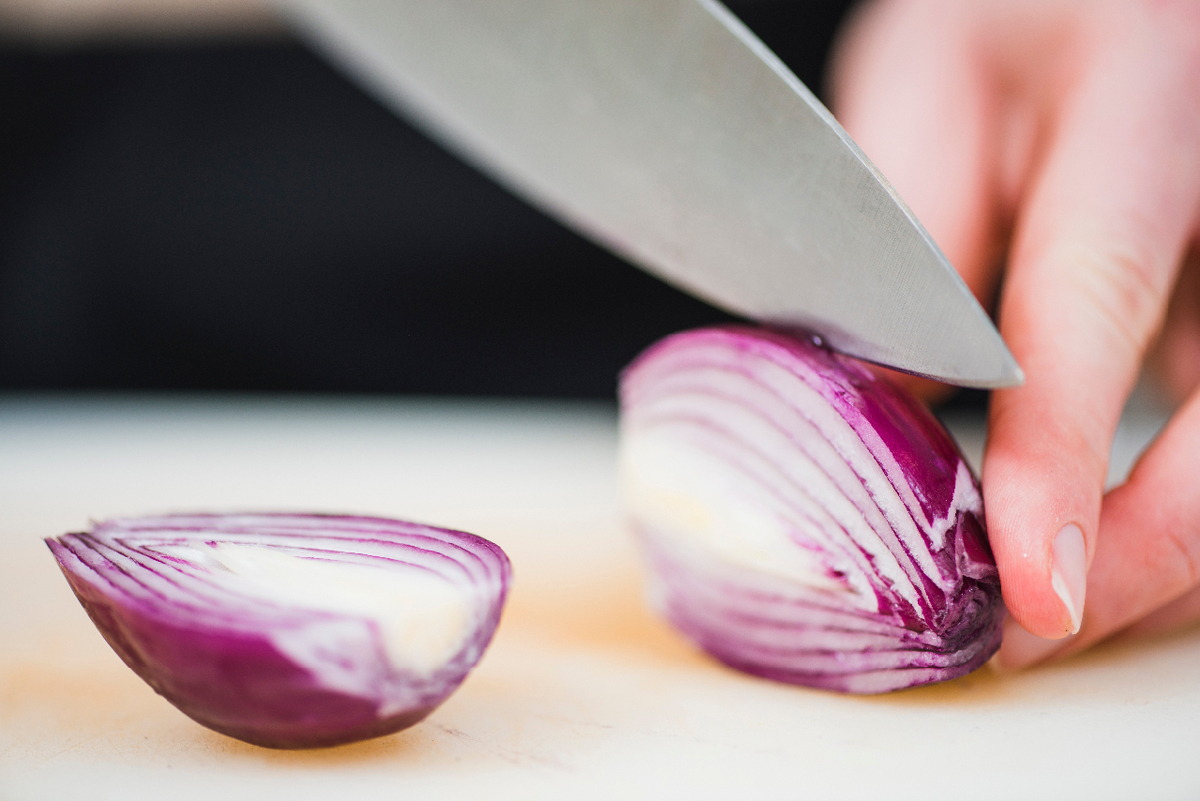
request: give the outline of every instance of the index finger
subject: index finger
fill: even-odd
[[[1083,615],[1088,557],[1094,550],[1108,453],[1120,412],[1134,381],[1147,344],[1159,325],[1184,247],[1193,230],[1200,203],[1200,49],[1190,28],[1171,18],[1171,7],[1130,6],[1116,33],[1084,44],[1081,69],[1066,90],[1046,159],[1021,214],[1000,314],[1001,330],[1028,377],[1025,386],[994,393],[983,479],[989,533],[999,566],[1006,604],[1021,627],[1038,636],[1053,639],[1078,630]]]

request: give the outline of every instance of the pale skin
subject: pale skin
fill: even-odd
[[[1200,256],[1200,3],[1193,0],[878,0],[865,6],[846,28],[835,56],[831,89],[835,114],[905,198],[986,307],[997,308],[999,329],[1026,373],[1025,385],[993,393],[982,479],[989,532],[1010,614],[998,662],[1010,669],[1064,656],[1121,632],[1152,633],[1200,620]],[[1155,373],[1179,407],[1165,430],[1145,453],[1124,485],[1103,493],[1109,450],[1121,410],[1143,366]],[[917,384],[929,396],[937,388]]]

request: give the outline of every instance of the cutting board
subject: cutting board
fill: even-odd
[[[876,697],[845,697],[742,676],[698,654],[643,608],[637,553],[621,525],[614,472],[615,411],[604,404],[203,397],[9,397],[0,404],[0,800],[61,799],[329,799],[732,798],[1157,798],[1200,798],[1200,630],[1138,643],[1109,645],[1053,666],[1010,676],[985,669],[953,682]],[[404,517],[475,532],[500,544],[512,558],[516,575],[510,602],[491,649],[458,692],[426,721],[396,735],[333,749],[288,753],[250,746],[206,730],[176,711],[125,668],[88,621],[41,540],[110,515],[235,509],[345,511]],[[1131,414],[1119,435],[1116,478],[1161,422],[1161,416]],[[951,421],[967,452],[978,459],[983,422],[969,417]]]

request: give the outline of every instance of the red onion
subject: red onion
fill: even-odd
[[[1003,610],[997,571],[987,542],[978,484],[949,435],[922,405],[858,363],[823,348],[815,338],[799,339],[770,331],[731,327],[687,332],[669,337],[642,354],[621,376],[622,481],[628,514],[649,562],[651,603],[682,633],[720,661],[749,673],[782,681],[854,693],[876,693],[953,678],[981,666],[998,648]]]
[[[175,706],[204,726],[251,743],[280,749],[328,746],[395,732],[422,720],[451,694],[479,660],[498,623],[511,574],[508,559],[498,546],[471,534],[380,518],[287,514],[200,514],[108,520],[89,531],[46,540],[71,586],[100,632],[128,666]]]

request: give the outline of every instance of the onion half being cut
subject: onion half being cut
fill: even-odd
[[[394,732],[422,720],[455,690],[482,655],[498,623],[511,575],[508,559],[498,546],[471,534],[380,518],[285,514],[195,515],[108,520],[88,531],[46,540],[71,586],[100,632],[128,666],[175,706],[202,725],[253,744],[281,748],[330,746]]]
[[[722,662],[749,673],[786,682],[855,693],[884,692],[961,676],[983,664],[999,647],[1003,608],[997,571],[986,538],[980,492],[973,475],[949,435],[922,405],[861,365],[809,341],[759,329],[731,327],[684,332],[653,345],[623,373],[621,385],[621,472],[627,513],[649,563],[651,602],[679,631]]]

